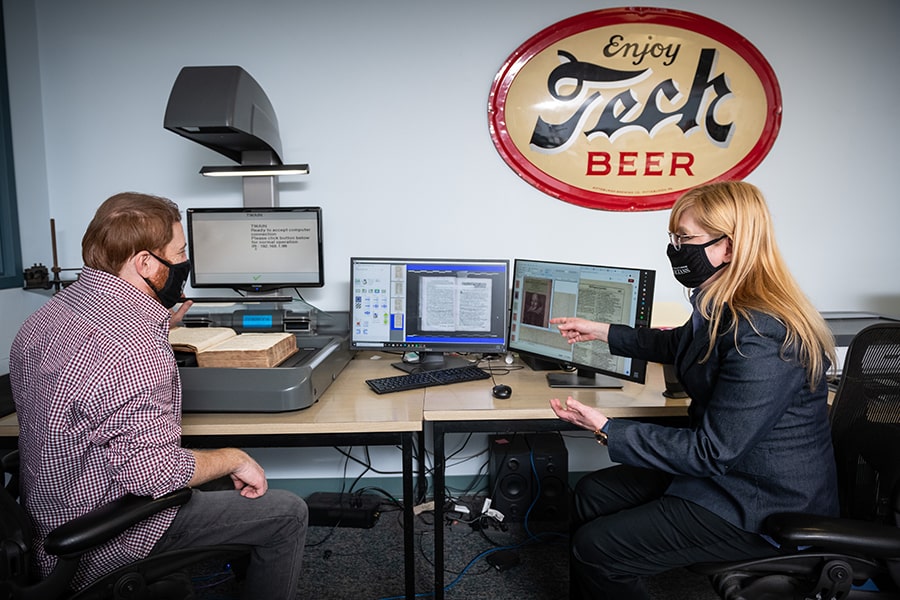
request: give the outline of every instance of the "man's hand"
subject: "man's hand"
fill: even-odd
[[[267,490],[267,482],[264,471],[251,457],[246,456],[247,461],[241,465],[238,469],[230,474],[230,476],[235,485],[235,489],[240,490],[241,495],[248,498],[256,498],[265,494]]]
[[[187,312],[193,304],[193,301],[187,300],[180,304],[177,310],[170,310],[170,328],[178,326]]]
[[[195,473],[187,485],[192,486],[198,486],[227,475],[231,477],[235,487],[244,496],[250,498],[257,498],[266,493],[268,486],[264,471],[259,464],[243,451],[235,448],[223,448],[216,450],[191,450],[195,458]]]

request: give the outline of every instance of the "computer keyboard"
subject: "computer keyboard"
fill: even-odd
[[[365,380],[371,389],[377,393],[381,394],[463,382],[487,379],[491,376],[481,369],[474,366],[464,366],[428,371],[424,371],[408,374]]]

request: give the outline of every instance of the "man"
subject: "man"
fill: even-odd
[[[179,321],[191,303],[186,301],[174,315],[169,309],[179,302],[190,270],[179,208],[168,199],[134,193],[120,193],[103,202],[82,239],[84,267],[78,280],[51,299],[24,323],[11,348],[10,373],[20,427],[21,489],[23,503],[35,527],[37,560],[45,576],[56,561],[43,551],[43,539],[56,526],[126,493],[158,497],[183,486],[196,486],[229,475],[236,490],[208,492],[195,491],[188,504],[155,515],[84,558],[73,583],[77,590],[108,571],[154,553],[190,546],[240,543],[254,546],[244,587],[246,598],[295,598],[307,526],[308,511],[302,499],[284,490],[268,490],[264,471],[249,455],[235,448],[202,451],[181,448],[181,389],[179,375],[168,339],[170,320]]]
[[[526,298],[527,302],[523,318],[523,323],[542,327],[546,327],[545,302],[545,295],[532,292],[526,292]]]

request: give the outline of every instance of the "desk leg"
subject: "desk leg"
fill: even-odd
[[[424,428],[418,432],[418,477],[416,489],[416,502],[424,502],[427,498],[427,492],[428,482],[426,477],[425,442],[425,435]]]
[[[443,600],[444,596],[444,508],[445,482],[445,443],[443,430],[438,423],[434,423],[433,428],[434,462],[434,471],[433,475],[434,487],[434,592],[435,600]]]
[[[413,494],[413,454],[412,443],[413,433],[402,435],[402,455],[403,491],[404,503],[404,513],[403,517],[404,527],[405,594],[408,600],[414,599],[416,595],[415,590],[415,548],[414,525],[414,506],[416,501]]]

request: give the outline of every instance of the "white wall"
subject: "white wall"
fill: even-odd
[[[534,33],[571,15],[617,5],[582,0],[330,1],[267,0],[254,2],[213,0],[134,2],[111,0],[4,0],[16,169],[24,264],[51,263],[48,218],[55,217],[61,266],[80,267],[80,238],[96,207],[111,194],[128,189],[166,195],[186,207],[241,205],[240,182],[201,178],[199,166],[231,161],[161,127],[169,91],[182,65],[238,64],[260,82],[278,114],[285,161],[310,163],[309,177],[280,179],[281,205],[322,205],[325,219],[326,286],[303,295],[325,311],[347,309],[349,255],[361,254],[558,259],[657,268],[657,301],[683,301],[683,290],[671,279],[665,254],[667,211],[630,214],[593,210],[557,201],[525,183],[501,160],[489,137],[486,112],[491,81],[507,56]],[[769,156],[749,178],[767,193],[782,250],[799,281],[820,310],[869,310],[900,316],[899,237],[900,207],[895,190],[894,162],[900,154],[900,120],[896,116],[899,3],[894,0],[787,2],[783,0],[674,0],[644,4],[694,11],[733,27],[759,48],[772,65],[782,87],[784,110],[781,132]],[[34,292],[0,292],[0,309],[7,318],[0,332],[0,359],[5,360],[15,327],[42,298]]]

